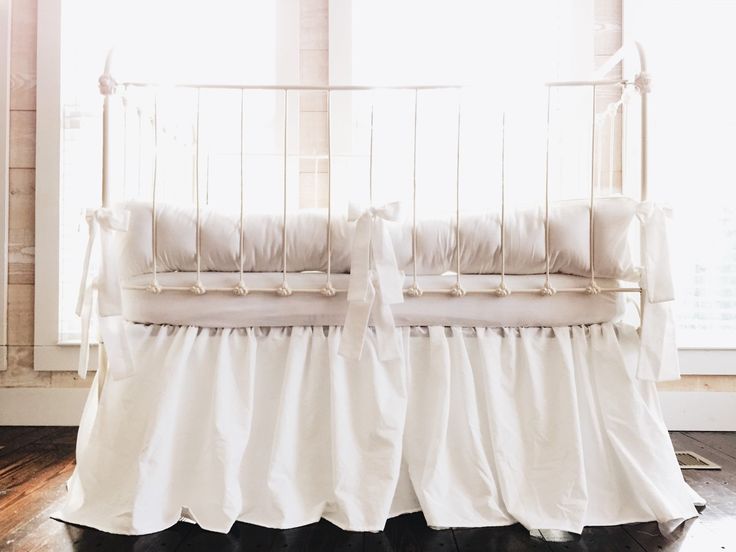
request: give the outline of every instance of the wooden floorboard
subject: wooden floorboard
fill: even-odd
[[[74,449],[76,434],[75,428],[46,428],[0,427],[0,493],[0,552],[68,551],[141,552],[164,551],[239,551],[400,552],[561,551],[736,551],[736,433],[698,432],[678,432],[671,434],[676,450],[691,450],[714,461],[724,468],[719,471],[686,470],[684,479],[709,502],[698,520],[689,521],[670,538],[661,536],[656,523],[631,524],[622,526],[585,528],[583,534],[563,542],[555,542],[548,538],[532,538],[522,525],[469,529],[430,530],[421,513],[403,515],[388,521],[384,531],[376,533],[347,532],[324,520],[308,526],[285,530],[276,530],[238,522],[227,535],[206,531],[193,524],[181,522],[162,532],[144,536],[118,536],[58,522],[49,517],[58,509],[65,496],[65,483],[74,469]]]

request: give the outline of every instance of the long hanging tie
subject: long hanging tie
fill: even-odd
[[[349,221],[356,221],[356,225],[351,255],[351,272],[347,295],[348,307],[339,352],[343,357],[360,360],[362,353],[370,318],[374,303],[379,303],[373,313],[379,358],[383,360],[392,360],[400,357],[400,349],[395,330],[394,321],[390,305],[403,302],[403,274],[399,271],[391,238],[385,222],[401,220],[401,205],[398,201],[381,206],[362,209],[354,204],[350,204],[348,217]]]
[[[669,209],[651,202],[643,202],[638,206],[637,215],[642,225],[642,244],[643,262],[641,284],[646,297],[642,305],[641,319],[640,351],[637,374],[640,379],[654,381],[662,381],[679,379],[680,375],[675,335],[675,322],[671,302],[674,298],[674,289],[670,263],[667,229],[667,220],[671,215]]]
[[[125,211],[100,208],[86,210],[85,217],[88,227],[88,240],[85,253],[76,311],[81,320],[81,334],[78,373],[82,379],[86,377],[89,364],[90,330],[95,294],[98,299],[98,309],[101,317],[118,317],[121,313],[120,289],[114,264],[114,258],[110,240],[114,231],[128,231],[129,213]],[[92,268],[95,244],[98,233],[101,234],[102,254],[96,276],[92,277]],[[132,370],[132,362],[126,345],[115,355],[121,357],[125,366],[116,372],[127,373]],[[122,339],[115,340],[123,342]]]

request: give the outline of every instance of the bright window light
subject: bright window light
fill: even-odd
[[[650,179],[653,198],[669,201],[674,208],[675,220],[672,242],[677,289],[678,341],[681,347],[736,348],[736,171],[733,160],[736,149],[736,74],[732,69],[736,40],[732,25],[736,18],[736,3],[716,0],[647,0],[630,3],[632,32],[645,46],[653,82],[650,104]]]

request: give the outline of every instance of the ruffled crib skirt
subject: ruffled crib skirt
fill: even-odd
[[[431,527],[498,526],[519,522],[528,528],[580,532],[584,526],[656,520],[671,526],[696,515],[690,490],[681,476],[659,408],[654,384],[635,379],[639,337],[631,326],[606,324],[583,327],[499,329],[403,328],[403,360],[388,362],[377,360],[375,334],[369,333],[361,361],[348,361],[338,355],[340,327],[222,330],[129,324],[127,328],[136,364],[134,376],[118,381],[98,372],[81,423],[77,454],[78,463],[60,519],[114,533],[139,534],[161,530],[177,522],[185,508],[203,528],[226,533],[236,520],[277,528],[300,526],[324,518],[347,530],[381,530],[389,517],[421,509]]]

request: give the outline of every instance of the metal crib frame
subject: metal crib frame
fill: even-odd
[[[646,69],[645,55],[640,44],[635,42],[639,68],[633,80],[609,79],[547,82],[547,151],[545,189],[545,282],[543,288],[511,290],[505,284],[505,177],[504,173],[505,115],[502,123],[501,170],[501,280],[497,288],[466,290],[462,287],[462,275],[460,269],[460,222],[459,195],[460,139],[461,109],[458,101],[457,127],[458,131],[456,158],[456,199],[455,242],[456,273],[454,285],[448,289],[422,289],[419,285],[416,270],[416,199],[417,195],[416,158],[417,100],[420,91],[446,89],[461,90],[464,86],[452,85],[396,86],[382,87],[360,86],[301,86],[180,84],[173,87],[193,89],[197,91],[197,125],[195,143],[196,150],[195,159],[199,158],[199,97],[201,89],[228,89],[241,91],[241,144],[239,281],[235,287],[205,289],[200,280],[200,263],[201,255],[200,230],[199,171],[195,169],[196,211],[196,250],[197,280],[191,287],[161,286],[157,278],[157,264],[156,187],[158,172],[155,165],[159,153],[154,154],[154,176],[152,204],[152,235],[153,271],[151,283],[147,286],[124,286],[128,289],[146,290],[152,293],[168,291],[187,291],[200,295],[206,292],[228,292],[242,297],[250,293],[271,293],[284,297],[297,293],[320,293],[328,297],[348,290],[335,288],[332,284],[331,260],[332,252],[332,208],[330,107],[331,91],[414,90],[414,146],[412,220],[412,246],[413,272],[411,285],[403,291],[405,295],[417,297],[426,294],[444,294],[459,297],[469,294],[504,297],[513,292],[549,296],[559,293],[585,293],[592,296],[601,293],[640,293],[642,302],[644,293],[640,287],[599,287],[595,279],[594,217],[595,213],[595,95],[598,87],[608,86],[635,87],[641,98],[640,200],[647,200],[647,104],[650,79]],[[549,220],[549,122],[551,89],[557,87],[590,87],[592,96],[592,118],[590,208],[589,222],[591,271],[589,285],[584,287],[554,289],[550,283]],[[288,284],[286,241],[286,140],[288,124],[287,99],[291,91],[323,91],[327,93],[328,132],[328,212],[326,233],[327,267],[324,286],[318,289],[292,289]],[[282,224],[282,284],[277,288],[247,289],[243,279],[243,255],[244,187],[242,134],[244,94],[247,90],[265,90],[282,91],[284,99],[284,120],[283,137],[284,149],[283,182],[284,204]],[[154,82],[116,82],[112,76],[112,51],[107,58],[103,75],[99,79],[100,90],[104,97],[103,118],[103,161],[102,188],[103,206],[110,206],[111,162],[110,134],[111,98],[119,88],[158,86]],[[372,201],[373,155],[373,106],[371,106],[369,170],[370,195]],[[602,68],[606,73],[623,60],[630,45],[625,45]],[[154,107],[154,134],[157,135],[157,115]]]

